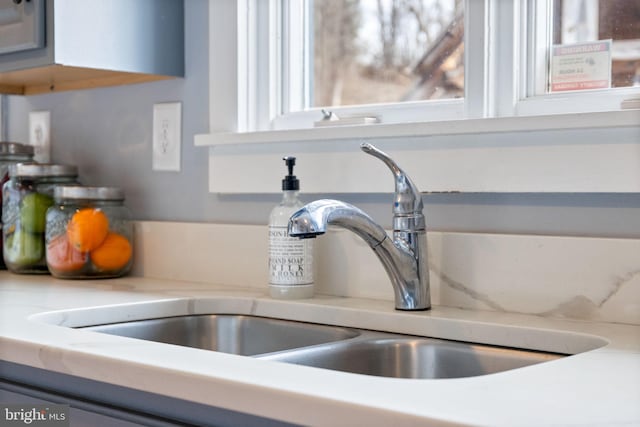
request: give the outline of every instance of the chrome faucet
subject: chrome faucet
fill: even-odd
[[[327,199],[319,200],[309,203],[292,215],[289,221],[288,230],[290,236],[302,238],[311,238],[325,233],[328,225],[334,225],[345,228],[355,233],[368,243],[382,263],[391,281],[394,290],[396,310],[425,310],[431,308],[430,299],[429,274],[427,260],[427,242],[422,200],[420,193],[407,175],[388,155],[367,143],[362,143],[361,148],[364,152],[380,159],[391,169],[395,180],[395,197],[393,205],[393,241],[389,238],[385,230],[360,209],[342,201]]]

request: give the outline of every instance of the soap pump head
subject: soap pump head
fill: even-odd
[[[296,157],[287,156],[283,158],[288,169],[288,173],[282,181],[282,191],[288,191],[292,190],[294,191],[298,191],[300,187],[299,181],[293,173],[293,166],[294,168]]]

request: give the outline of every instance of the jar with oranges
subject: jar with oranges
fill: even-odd
[[[132,264],[133,246],[133,228],[130,212],[124,205],[124,193],[120,188],[111,187],[62,186],[54,190],[55,204],[48,209],[46,216],[46,260],[49,271],[54,277],[71,279],[90,278],[109,278],[122,276],[130,270]]]
[[[2,200],[3,205],[2,212],[3,258],[7,267],[11,272],[31,274],[48,273],[45,255],[45,239],[46,211],[54,202],[53,196],[54,188],[61,185],[77,184],[77,167],[68,165],[28,163],[18,163],[10,166],[9,171],[10,180],[3,185]]]

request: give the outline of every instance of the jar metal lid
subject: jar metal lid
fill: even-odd
[[[12,142],[0,142],[0,156],[12,155],[16,155],[33,156],[34,152],[34,146],[28,145]]]
[[[79,174],[76,166],[68,165],[40,163],[19,163],[17,164],[11,165],[9,173],[11,177],[32,177],[36,178],[43,177],[75,177]]]
[[[122,189],[115,187],[102,187],[80,186],[59,186],[54,188],[54,198],[57,200],[67,199],[80,200],[96,200],[119,201],[124,200],[124,192]]]

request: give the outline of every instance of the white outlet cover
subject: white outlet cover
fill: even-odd
[[[181,151],[181,137],[182,133],[181,124],[181,102],[166,103],[154,104],[153,113],[153,143],[152,170],[157,171],[180,171]]]
[[[50,162],[51,154],[51,141],[50,137],[51,119],[50,111],[35,111],[29,113],[29,144],[34,146],[34,161],[42,163],[46,163]]]

